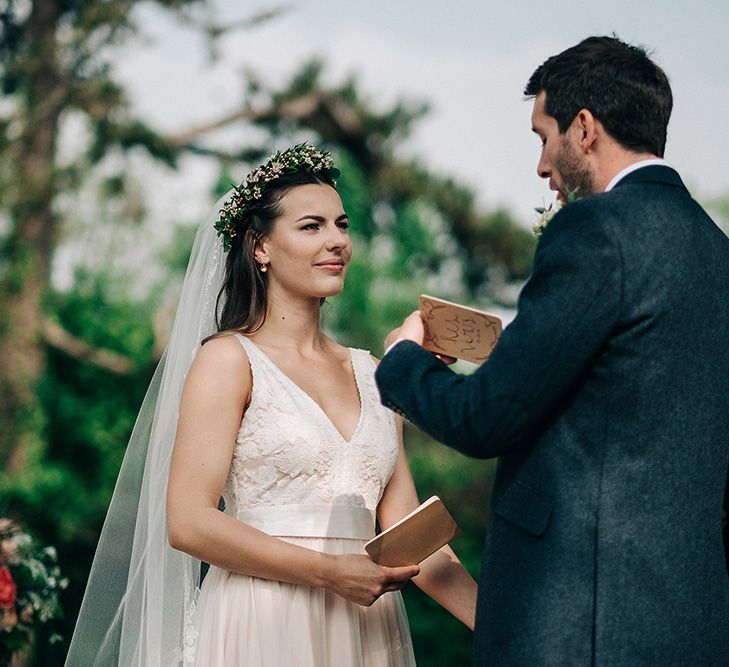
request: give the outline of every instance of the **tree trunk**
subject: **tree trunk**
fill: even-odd
[[[56,1],[33,2],[28,24],[29,84],[18,110],[23,129],[13,149],[17,165],[10,206],[12,229],[6,248],[6,270],[0,283],[0,300],[5,306],[0,318],[0,414],[0,466],[9,474],[19,473],[43,453],[44,420],[36,389],[45,369],[45,357],[42,339],[42,307],[48,286],[51,258],[56,239],[56,221],[53,211],[53,200],[55,193],[55,141],[64,91],[57,58],[56,31],[59,11]]]

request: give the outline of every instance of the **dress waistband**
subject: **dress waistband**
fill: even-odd
[[[292,505],[259,507],[237,511],[237,519],[273,536],[286,537],[315,537],[365,539],[370,539],[374,536],[375,522],[375,512],[363,507],[343,505],[315,505],[296,504]]]

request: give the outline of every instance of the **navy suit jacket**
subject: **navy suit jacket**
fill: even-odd
[[[402,341],[385,356],[375,374],[384,403],[441,442],[475,458],[499,457],[483,556],[474,644],[474,665],[543,666],[726,665],[729,660],[729,587],[722,543],[721,514],[729,461],[729,241],[689,194],[677,173],[666,166],[646,166],[626,176],[613,190],[570,203],[551,220],[538,243],[532,276],[521,293],[516,319],[507,327],[488,361],[469,376],[456,374],[417,344]]]

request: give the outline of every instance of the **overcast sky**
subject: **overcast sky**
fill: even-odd
[[[214,117],[239,105],[242,69],[252,67],[265,81],[283,82],[306,60],[317,55],[327,62],[326,79],[336,83],[354,72],[375,104],[385,106],[402,96],[427,101],[433,108],[404,148],[404,156],[419,156],[431,170],[452,174],[475,189],[485,207],[506,206],[526,224],[533,222],[533,207],[552,200],[552,194],[535,173],[539,142],[530,130],[531,103],[522,101],[522,89],[531,72],[545,59],[589,35],[615,33],[627,41],[648,46],[671,80],[675,100],[666,157],[681,173],[693,194],[704,201],[729,192],[729,2],[725,0],[633,0],[544,2],[504,1],[398,2],[394,0],[311,0],[292,3],[290,13],[257,30],[235,33],[220,42],[220,61],[212,65],[199,35],[156,10],[145,10],[138,15],[147,41],[123,52],[118,61],[118,71],[129,87],[134,105],[154,126],[171,132]],[[171,187],[199,201],[209,187],[206,173],[187,161]],[[231,19],[247,16],[274,3],[218,0],[219,17]]]

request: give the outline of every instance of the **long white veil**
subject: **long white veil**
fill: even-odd
[[[215,212],[198,230],[187,269],[169,344],[155,372],[141,407],[121,468],[93,562],[86,590],[66,661],[66,667],[112,666],[135,667],[167,667],[185,662],[185,649],[190,647],[194,638],[185,635],[185,625],[193,610],[200,571],[200,561],[169,547],[166,529],[166,487],[183,383],[202,339],[215,332],[215,302],[224,277],[225,253],[212,225],[229,193],[218,201]]]

